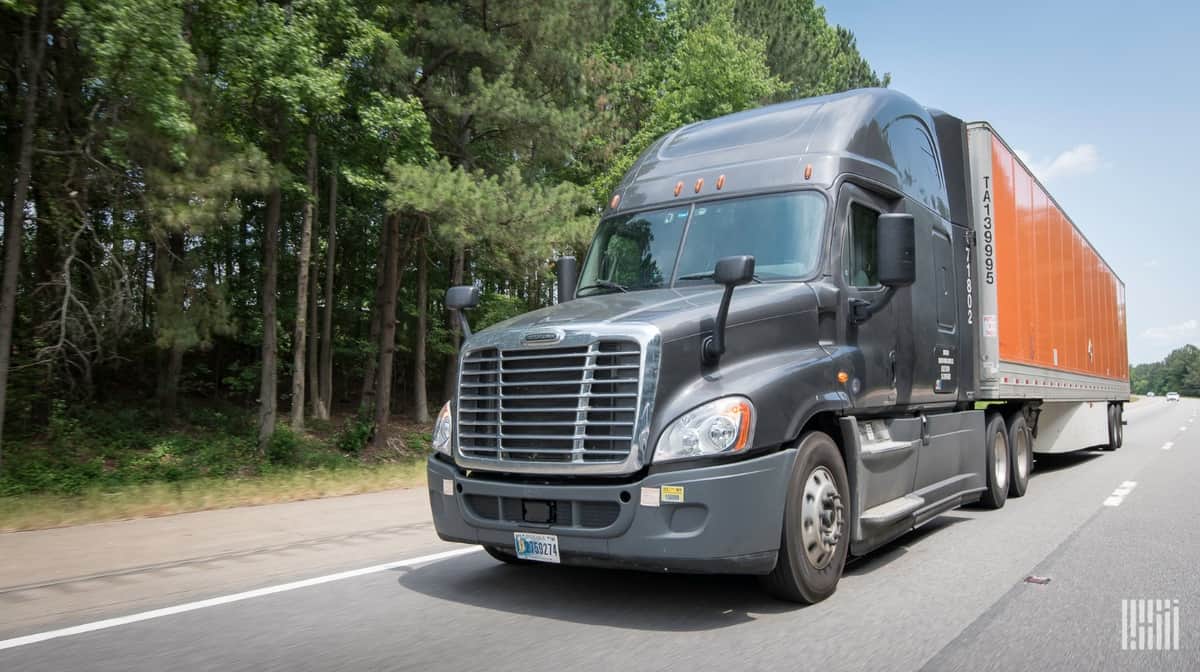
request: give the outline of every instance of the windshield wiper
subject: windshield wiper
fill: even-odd
[[[617,291],[624,293],[629,292],[628,288],[620,284],[606,280],[599,280],[594,283],[579,288],[575,291],[582,291],[599,288]]]
[[[714,276],[713,270],[708,272],[702,272],[683,275],[676,278],[678,280],[687,280],[710,279]],[[763,281],[758,274],[754,274],[752,277],[753,282],[761,284]]]

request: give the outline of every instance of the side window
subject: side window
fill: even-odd
[[[939,327],[945,331],[953,331],[956,324],[956,310],[954,290],[955,286],[952,246],[949,238],[942,233],[935,231],[933,235],[933,246],[935,269],[937,277],[937,313]]]
[[[858,203],[852,203],[850,207],[849,224],[846,239],[846,247],[843,271],[846,283],[851,286],[868,288],[879,286],[876,264],[877,254],[877,228],[878,212]]]

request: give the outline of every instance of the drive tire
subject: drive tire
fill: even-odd
[[[1026,495],[1030,473],[1033,469],[1033,437],[1023,412],[1018,411],[1010,415],[1007,424],[1007,436],[1010,450],[1009,459],[1010,466],[1008,496],[1012,499]]]
[[[1003,507],[1007,499],[1009,489],[1008,485],[1010,470],[1010,452],[1007,429],[1003,417],[998,413],[989,414],[985,427],[984,443],[985,459],[985,488],[980,499],[980,504],[987,509],[999,509]]]
[[[811,604],[825,599],[834,593],[843,570],[849,548],[849,488],[845,464],[836,443],[825,433],[813,431],[801,438],[788,487],[780,546],[775,567],[771,573],[760,578],[764,588],[774,597],[786,601]],[[806,536],[811,542],[806,546]]]
[[[498,547],[490,546],[483,546],[484,550],[493,558],[507,564],[525,566],[535,564],[532,561],[519,558],[514,554],[506,551]]]

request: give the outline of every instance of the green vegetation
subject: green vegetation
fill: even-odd
[[[1174,391],[1186,396],[1200,396],[1200,348],[1189,344],[1172,351],[1163,361],[1132,366],[1130,373],[1132,393],[1143,395],[1150,392],[1161,395]]]
[[[212,0],[2,0],[0,6],[0,215],[5,238],[0,311],[0,498],[71,497],[94,503],[97,492],[171,484],[194,489],[227,479],[263,485],[280,473],[355,473],[371,464],[421,452],[396,417],[420,428],[452,392],[458,329],[440,302],[446,287],[474,282],[485,296],[471,318],[477,329],[553,301],[552,259],[581,253],[619,175],[658,137],[680,125],[776,101],[888,83],[862,59],[849,32],[826,23],[823,10],[810,0],[520,0]]]

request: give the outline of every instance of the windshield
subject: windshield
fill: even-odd
[[[710,282],[709,276],[720,258],[733,255],[753,255],[756,259],[756,274],[760,280],[801,278],[810,275],[816,269],[824,225],[825,199],[821,194],[812,191],[739,198],[612,217],[601,222],[586,259],[579,283],[578,295],[583,296],[618,291],[630,291],[670,286],[672,278],[689,285]]]

